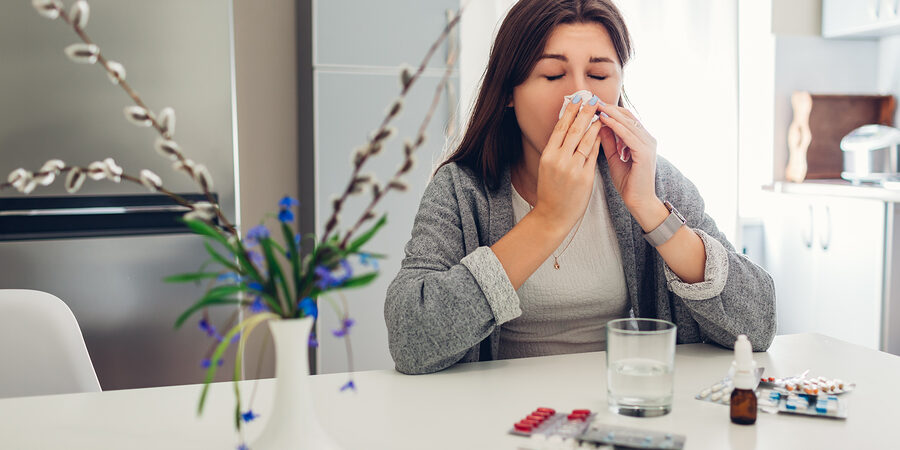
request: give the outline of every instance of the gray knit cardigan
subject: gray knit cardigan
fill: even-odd
[[[510,173],[507,169],[497,189],[492,190],[479,174],[451,162],[438,170],[424,192],[399,272],[388,288],[384,313],[389,336],[389,347],[398,371],[410,374],[432,373],[459,363],[493,359],[498,355],[500,327],[521,314],[518,297],[501,264],[489,247],[503,237],[515,224],[511,195]],[[601,157],[598,165],[604,185],[609,210],[620,248],[632,316],[665,319],[677,324],[677,343],[709,342],[732,348],[738,334],[746,334],[756,352],[769,348],[775,333],[775,290],[771,276],[743,255],[737,253],[704,210],[704,203],[695,186],[664,158],[657,157],[656,196],[672,203],[685,217],[688,225],[702,237],[707,251],[706,280],[689,286],[677,279],[654,248],[645,241],[642,229],[627,209],[622,198],[612,184],[607,162]],[[712,265],[711,258],[722,260]],[[719,286],[703,286],[711,282]]]

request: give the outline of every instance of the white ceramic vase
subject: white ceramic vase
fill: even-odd
[[[263,431],[256,441],[250,446],[251,450],[319,449],[327,450],[340,448],[323,429],[315,413],[309,382],[308,341],[314,320],[311,316],[299,319],[268,320],[269,327],[275,344],[276,358],[276,385],[272,407],[266,417],[259,417],[266,422]]]

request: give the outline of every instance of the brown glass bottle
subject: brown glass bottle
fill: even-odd
[[[757,414],[757,399],[753,390],[745,389],[734,389],[731,394],[730,401],[730,417],[732,422],[736,424],[747,425],[751,425],[755,423]]]

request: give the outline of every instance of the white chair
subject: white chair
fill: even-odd
[[[51,294],[34,290],[0,289],[0,398],[82,392],[100,392],[100,386],[84,342],[80,328],[72,312],[63,301]]]

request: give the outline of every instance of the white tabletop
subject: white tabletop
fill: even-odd
[[[722,377],[732,361],[733,352],[703,343],[677,346],[673,412],[660,418],[634,418],[615,415],[606,410],[605,356],[603,352],[465,364],[431,375],[409,376],[388,370],[355,373],[358,393],[337,392],[347,378],[346,373],[312,376],[316,409],[325,428],[347,449],[514,449],[526,439],[506,434],[512,424],[540,405],[565,411],[583,407],[598,412],[606,423],[687,435],[687,449],[897,448],[892,428],[896,426],[895,412],[900,404],[900,357],[861,347],[821,335],[806,334],[779,336],[768,352],[753,354],[757,362],[772,376],[788,376],[810,368],[810,373],[857,383],[856,391],[841,395],[848,403],[848,417],[846,421],[759,413],[756,426],[731,425],[727,406],[695,400],[693,395]],[[205,414],[198,419],[195,414],[199,385],[8,399],[0,400],[0,447],[19,449],[94,449],[117,448],[142,449],[233,449],[238,441],[232,427],[233,394],[229,382],[213,385]],[[249,440],[261,431],[271,400],[274,380],[261,380],[253,409],[264,415],[248,426]],[[249,394],[253,381],[244,383],[244,393]]]

